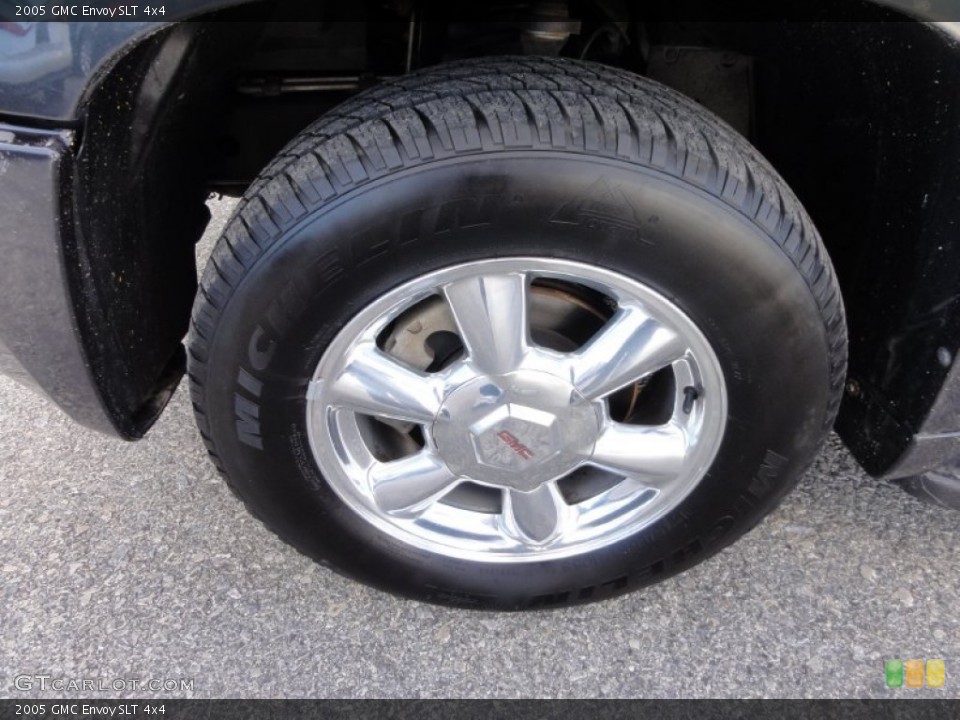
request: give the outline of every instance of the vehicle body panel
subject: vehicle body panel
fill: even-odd
[[[3,256],[0,284],[0,371],[43,391],[77,421],[102,431],[113,432],[113,426],[105,413],[79,339],[74,316],[75,305],[69,291],[65,273],[66,259],[63,252],[60,197],[61,177],[70,173],[72,133],[68,131],[43,131],[0,126],[0,210]]]

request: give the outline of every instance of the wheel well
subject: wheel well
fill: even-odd
[[[882,9],[858,22],[738,23],[738,3],[711,10],[712,22],[663,21],[670,4],[659,0],[636,7],[606,0],[533,4],[439,9],[440,3],[367,3],[351,23],[252,23],[254,11],[241,7],[171,28],[145,41],[113,67],[90,97],[76,179],[77,254],[86,273],[76,283],[86,306],[88,343],[120,412],[139,414],[138,433],[152,421],[157,388],[178,371],[180,348],[195,287],[192,246],[202,231],[208,191],[239,193],[281,147],[316,116],[362,89],[419,66],[461,57],[508,53],[564,54],[627,67],[690,94],[748,136],[792,186],[813,217],[837,268],[850,325],[850,384],[837,427],[866,469],[879,474],[895,462],[923,422],[948,370],[942,349],[952,358],[960,344],[960,292],[954,268],[959,267],[960,171],[953,159],[960,155],[960,49],[940,28],[917,22],[863,24],[891,17]]]

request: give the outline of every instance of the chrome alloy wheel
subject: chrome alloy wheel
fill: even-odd
[[[320,360],[307,391],[307,425],[315,463],[344,503],[381,531],[411,546],[450,557],[493,563],[567,558],[612,544],[650,524],[678,505],[701,481],[719,448],[726,417],[726,391],[718,358],[697,326],[670,300],[641,283],[613,271],[564,259],[512,258],[471,262],[432,272],[396,288],[360,311],[337,335]]]

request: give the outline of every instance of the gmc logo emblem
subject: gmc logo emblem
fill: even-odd
[[[526,460],[531,459],[533,455],[532,451],[524,445],[512,434],[505,430],[498,432],[497,437],[515,452],[517,455]]]

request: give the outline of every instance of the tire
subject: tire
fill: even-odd
[[[561,606],[607,598],[664,579],[709,557],[745,533],[777,505],[812,460],[834,421],[843,388],[846,357],[845,320],[835,273],[812,223],[785,183],[744,138],[692,101],[650,80],[595,64],[556,59],[494,58],[433,67],[360,94],[308,128],[281,153],[246,192],[203,273],[188,343],[190,387],[200,431],[214,462],[249,509],[289,544],[343,574],[388,591],[421,600],[465,607],[511,609]],[[366,418],[363,407],[395,371],[394,394],[437,414],[417,442],[463,475],[475,464],[480,482],[430,505],[429,512],[459,520],[429,524],[408,507],[397,515],[365,505],[363,482],[381,482],[354,457],[386,463],[419,451],[408,447],[415,422]],[[616,338],[605,332],[636,304],[683,340],[688,366],[678,360],[598,400],[581,370]],[[580,367],[567,378],[524,371],[499,376],[498,419],[473,422],[480,384],[456,380],[473,362],[489,378],[504,356],[499,344],[520,315],[533,333],[562,335],[553,351],[530,351],[553,367]],[[356,353],[391,354],[411,327],[401,310],[463,331],[430,336],[450,341],[442,369],[386,370],[367,387],[352,363]],[[635,445],[637,454],[663,457],[677,478],[661,482],[624,444],[601,454],[601,437],[625,438],[638,407],[649,425],[684,422],[681,445]],[[580,452],[593,452],[612,468],[550,485],[552,506],[523,507],[548,486],[546,475]],[[456,288],[472,288],[494,305],[487,345],[456,314]],[[638,471],[636,508],[610,510],[616,493],[589,495],[618,481],[619,463]],[[581,520],[602,507],[611,524],[593,532],[566,515],[570,503]],[[536,404],[570,380],[569,406]],[[522,302],[505,308],[509,278],[523,277]],[[628,357],[640,341],[630,334],[607,357]],[[472,540],[458,537],[460,517],[485,529]],[[436,398],[424,400],[438,386],[413,383],[449,376]],[[516,399],[537,390],[530,415]],[[342,413],[330,397],[359,402]],[[584,451],[573,436],[589,425]],[[576,315],[577,330],[558,329]],[[406,433],[399,451],[393,433]]]

